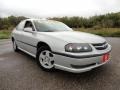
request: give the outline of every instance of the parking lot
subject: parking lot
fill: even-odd
[[[53,72],[48,72],[42,71],[36,63],[35,59],[32,57],[20,51],[21,52],[17,52],[17,53],[12,50],[12,44],[10,40],[4,40],[0,41],[0,90],[120,90],[120,38],[106,38],[108,41],[112,46],[111,58],[110,62],[103,66],[92,70],[92,71],[87,72],[79,74],[75,74],[57,70]]]

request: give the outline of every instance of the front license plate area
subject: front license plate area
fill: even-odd
[[[102,62],[105,62],[109,60],[109,53],[105,54],[102,56]]]

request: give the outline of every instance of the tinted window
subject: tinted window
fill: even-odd
[[[25,22],[26,21],[23,21],[19,23],[16,28],[18,30],[23,30]]]
[[[32,29],[32,23],[30,21],[26,21],[25,26],[24,28],[31,27]]]
[[[29,27],[33,29],[34,30],[32,23],[30,21],[26,21],[24,28],[28,28]]]

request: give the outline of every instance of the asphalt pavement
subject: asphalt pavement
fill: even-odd
[[[34,58],[20,51],[21,52],[17,52],[17,53],[12,50],[12,44],[10,40],[4,40],[0,41],[0,90],[120,90],[120,38],[106,38],[108,41],[112,46],[111,58],[110,62],[98,68],[91,70],[91,71],[79,74],[75,74],[59,70],[57,70],[53,72],[46,72],[40,69],[36,62]]]

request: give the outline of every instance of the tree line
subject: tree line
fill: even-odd
[[[17,17],[13,16],[8,16],[10,17],[0,18],[0,30],[4,30],[5,29],[6,30],[11,29],[17,25],[20,21],[26,19],[26,17],[21,16]]]
[[[52,19],[57,20],[63,22],[72,28],[120,28],[120,12],[118,13],[111,13],[103,15],[98,15],[87,18],[81,17],[64,17],[60,18],[54,17],[56,18],[49,18]]]
[[[66,17],[68,16],[64,17],[60,17],[62,18],[58,17],[48,18],[49,19],[60,21],[68,25],[69,27],[74,28],[92,28],[96,29],[103,28],[120,28],[120,12],[118,13],[110,13],[103,15],[99,15],[93,16],[88,18],[75,16],[73,17]],[[26,19],[26,17],[20,16],[19,17],[13,16],[8,16],[10,17],[0,18],[0,30],[5,29],[9,29],[14,27],[22,20]]]

